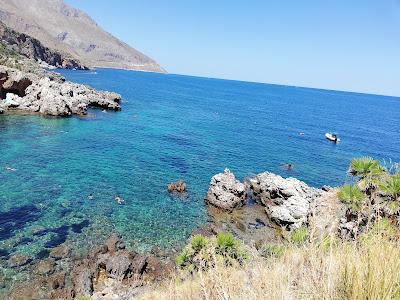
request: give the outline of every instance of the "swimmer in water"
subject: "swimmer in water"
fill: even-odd
[[[6,170],[14,172],[17,171],[15,168],[12,168],[8,166],[5,167]]]
[[[115,201],[119,204],[125,203],[124,202],[124,200],[120,197],[118,193],[115,195]]]
[[[88,196],[89,201],[90,200],[93,200],[94,198],[94,196],[91,192]]]
[[[293,170],[294,166],[293,164],[289,163],[283,165],[283,169],[288,170],[286,171],[290,171]]]

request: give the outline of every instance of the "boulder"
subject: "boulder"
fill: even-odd
[[[11,256],[8,262],[8,266],[12,268],[16,267],[20,267],[26,265],[31,262],[31,258],[30,258],[27,256],[20,254],[16,254],[12,256]]]
[[[313,201],[322,196],[325,192],[319,189],[310,187],[300,180],[293,178],[289,178],[285,179],[278,175],[266,172],[258,175],[254,178],[249,180],[249,185],[255,199],[259,203],[266,206],[266,212],[273,221],[279,224],[288,226],[290,229],[299,227],[303,224],[307,222],[307,219],[311,212],[310,205]]]
[[[246,197],[246,190],[245,185],[237,180],[236,179],[233,173],[231,173],[229,169],[225,169],[223,173],[218,174],[212,177],[207,195],[205,201],[206,203],[214,206],[224,210],[231,211],[235,208],[242,206],[244,204]]]
[[[7,93],[6,95],[6,99],[3,100],[1,104],[1,106],[8,108],[15,108],[19,106],[20,105],[21,97],[18,96],[18,95],[11,93]]]
[[[35,270],[35,274],[36,273],[40,275],[49,275],[53,273],[54,271],[55,266],[55,262],[53,260],[49,259],[45,260],[43,260],[36,264]]]
[[[67,246],[63,244],[60,245],[54,248],[50,251],[50,257],[57,259],[62,259],[66,258],[70,255],[71,249]]]
[[[174,182],[169,184],[167,189],[169,193],[176,193],[181,194],[186,192],[187,191],[187,187],[185,182],[181,180]]]

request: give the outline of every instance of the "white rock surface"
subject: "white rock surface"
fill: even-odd
[[[245,185],[237,180],[236,179],[233,173],[231,173],[229,169],[225,169],[223,173],[220,173],[212,177],[207,195],[205,201],[207,203],[222,209],[230,211],[237,207],[239,207],[243,205],[245,201],[246,193]]]

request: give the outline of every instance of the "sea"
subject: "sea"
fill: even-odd
[[[97,89],[115,91],[122,95],[122,110],[117,112],[90,108],[88,116],[63,118],[32,115],[0,115],[0,273],[19,277],[19,272],[8,267],[7,260],[14,254],[28,255],[33,260],[46,258],[53,247],[66,243],[78,254],[103,241],[113,232],[121,234],[129,248],[147,252],[155,247],[167,248],[178,247],[184,243],[194,228],[208,220],[204,200],[212,176],[228,168],[241,180],[265,171],[273,172],[286,177],[293,176],[316,188],[323,185],[340,186],[350,180],[346,173],[351,159],[368,155],[388,165],[400,161],[400,98],[375,95],[298,87],[120,70],[98,69],[89,71],[58,71],[69,80],[89,85]],[[167,192],[167,184],[181,179],[187,183],[188,193],[186,198],[175,197]],[[326,132],[335,132],[342,141],[336,144],[325,139]],[[125,201],[122,205],[114,201],[116,193]],[[285,164],[292,164],[293,170],[286,170]]]

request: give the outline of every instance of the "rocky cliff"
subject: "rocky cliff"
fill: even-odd
[[[72,57],[79,59],[84,64],[90,66],[118,68],[157,72],[166,72],[155,61],[124,43],[105,31],[100,27],[85,13],[66,4],[61,0],[0,0],[0,20],[13,29],[38,39],[42,44],[51,49],[55,49],[62,53],[67,53]]]
[[[78,60],[71,57],[67,54],[61,53],[57,51],[49,49],[48,47],[43,46],[41,42],[38,40],[25,34],[17,32],[6,26],[4,23],[0,22],[0,42],[5,47],[13,51],[26,57],[40,62],[44,62],[51,66],[59,68],[76,69],[89,69],[81,64]]]

